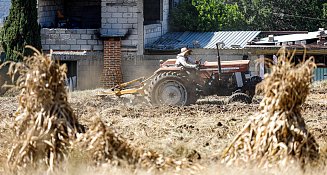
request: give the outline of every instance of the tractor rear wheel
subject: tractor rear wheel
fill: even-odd
[[[196,102],[197,98],[195,89],[192,84],[188,82],[186,77],[179,76],[177,73],[171,72],[166,72],[164,73],[158,74],[152,81],[149,87],[149,94],[151,103],[155,105],[167,105],[178,106],[189,105]]]
[[[253,101],[252,100],[250,96],[244,93],[235,93],[233,94],[229,97],[228,102],[229,103],[239,102],[249,104]]]

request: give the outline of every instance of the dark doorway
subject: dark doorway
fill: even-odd
[[[65,20],[66,24],[66,28],[88,29],[94,29],[101,28],[101,0],[63,0],[63,12],[62,16],[63,20]]]
[[[66,64],[67,68],[67,75],[66,86],[68,86],[71,91],[75,90],[77,87],[77,61],[60,61],[60,64]]]
[[[162,22],[162,0],[144,0],[144,24],[153,24],[160,23],[161,20]]]

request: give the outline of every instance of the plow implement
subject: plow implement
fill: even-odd
[[[145,94],[145,90],[146,82],[152,78],[155,74],[146,79],[143,77],[138,78],[125,83],[119,84],[107,90],[105,90],[98,92],[98,94],[99,96],[114,95],[119,97],[123,95],[130,94],[135,95],[139,95],[144,96]]]

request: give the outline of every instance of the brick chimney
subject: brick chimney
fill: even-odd
[[[110,38],[105,38],[104,41],[104,65],[102,77],[102,85],[105,87],[112,87],[123,82],[122,77],[121,62],[122,64],[121,57],[121,38],[117,37],[112,37]]]

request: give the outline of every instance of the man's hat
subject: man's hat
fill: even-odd
[[[181,53],[179,53],[183,55],[188,52],[192,52],[193,51],[185,47],[184,47],[182,48],[181,49]]]

